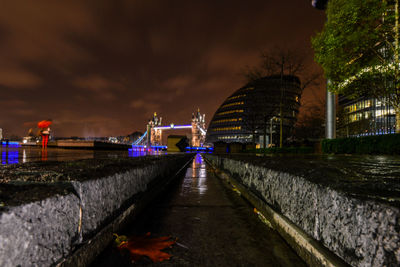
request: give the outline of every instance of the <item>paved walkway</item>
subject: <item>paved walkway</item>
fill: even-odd
[[[212,169],[206,165],[201,156],[197,155],[192,164],[187,171],[185,177],[172,187],[166,195],[159,198],[138,221],[121,234],[130,235],[143,235],[149,231],[155,236],[171,236],[178,239],[178,243],[165,251],[173,255],[170,261],[154,264],[148,259],[143,259],[135,264],[141,266],[147,265],[178,266],[305,266],[304,262],[295,254],[275,231],[269,229],[259,220],[249,204],[233,191],[225,187],[219,179],[214,176]],[[121,256],[119,251],[110,248],[103,253],[92,266],[131,266],[128,257]]]

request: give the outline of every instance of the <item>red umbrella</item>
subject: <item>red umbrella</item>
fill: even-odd
[[[52,123],[53,122],[48,120],[45,120],[38,122],[38,128],[45,128],[49,127]]]

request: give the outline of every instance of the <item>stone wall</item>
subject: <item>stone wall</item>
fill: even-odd
[[[345,191],[337,190],[334,185],[331,186],[325,182],[321,184],[317,183],[312,179],[307,179],[307,172],[313,172],[304,165],[301,175],[298,176],[290,172],[291,165],[286,163],[285,167],[276,168],[276,166],[269,168],[268,163],[260,165],[251,163],[251,160],[245,160],[213,155],[205,156],[214,166],[227,172],[276,211],[282,214],[312,237],[320,242],[330,250],[352,266],[400,266],[400,213],[398,203],[384,200],[380,201],[378,197],[370,198],[364,195],[363,197],[351,194],[351,190]],[[324,180],[324,173],[320,172],[320,178]],[[318,164],[318,160],[314,160],[313,164]]]
[[[0,266],[50,266],[64,261],[73,254],[75,250],[85,245],[107,225],[124,212],[127,208],[131,209],[137,205],[141,195],[145,195],[150,187],[162,186],[182,168],[191,160],[192,154],[183,154],[136,159],[114,160],[109,158],[106,164],[91,160],[81,161],[77,163],[50,163],[14,166],[6,172],[8,176],[14,175],[10,182],[0,184]],[[50,168],[52,176],[47,181],[33,182],[37,173],[43,173]],[[35,168],[44,169],[35,173]],[[3,171],[2,178],[6,176]]]

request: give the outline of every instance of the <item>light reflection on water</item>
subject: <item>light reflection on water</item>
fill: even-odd
[[[49,148],[45,149],[41,149],[41,147],[34,147],[14,145],[0,145],[1,165],[5,165],[23,163],[42,161],[68,161],[86,159],[92,159],[96,158],[100,159],[115,158],[119,158],[138,157],[150,155],[156,155],[167,154],[166,152],[158,151],[139,151],[135,150],[115,151],[84,150],[72,149]]]
[[[157,150],[145,151],[135,150],[129,149],[128,152],[128,156],[131,157],[137,157],[151,155],[165,155],[168,153],[163,151]]]
[[[206,177],[207,179],[205,162],[200,154],[197,154],[193,160],[190,168],[188,168],[184,179],[182,185],[180,194],[183,196],[188,195],[196,191],[199,195],[204,195],[207,190]]]
[[[2,165],[11,164],[15,164],[19,163],[19,151],[17,150],[6,150],[1,152],[1,163]]]

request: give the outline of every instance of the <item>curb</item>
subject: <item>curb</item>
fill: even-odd
[[[235,179],[233,178],[227,173],[215,167],[209,160],[205,159],[208,164],[214,169],[216,175],[226,182],[240,191],[242,197],[248,201],[271,223],[273,227],[309,266],[330,266],[328,267],[337,266],[350,266],[336,255],[321,244],[321,243],[310,236],[294,224],[282,214],[273,209],[266,203]]]
[[[134,204],[130,205],[125,211],[102,229],[95,236],[88,240],[78,249],[71,255],[55,266],[60,267],[65,267],[88,266],[113,240],[113,234],[122,229],[135,219],[152,200],[158,195],[176,178],[183,172],[193,159],[191,157],[173,176],[172,174],[168,180],[159,179],[153,183],[151,187],[143,193],[136,199]]]

